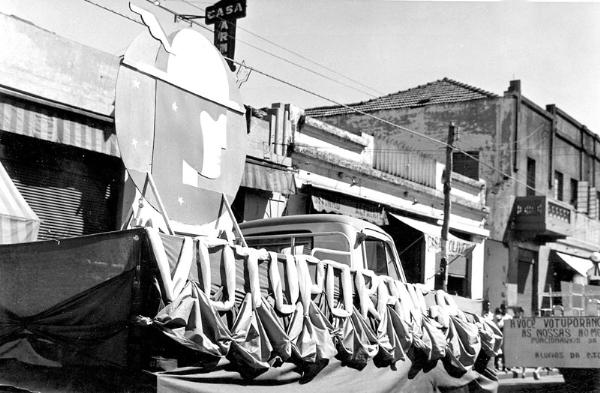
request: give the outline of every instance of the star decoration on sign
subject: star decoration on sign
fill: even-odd
[[[178,198],[178,202],[181,206],[182,205],[184,204],[184,200],[180,195]]]
[[[173,111],[175,111],[175,113],[178,109],[177,103],[175,101],[174,103],[173,101],[172,106]]]
[[[136,139],[132,139],[131,142],[132,146],[135,148],[137,148],[138,141]]]
[[[140,81],[138,79],[134,79],[132,82],[133,87],[136,89],[138,89],[140,86]]]

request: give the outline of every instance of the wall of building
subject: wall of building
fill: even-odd
[[[455,145],[465,151],[478,151],[481,160],[491,165],[506,163],[509,155],[503,144],[506,137],[510,144],[511,124],[503,119],[510,116],[510,109],[506,110],[504,100],[500,98],[410,108],[403,108],[391,110],[374,111],[373,115],[431,137],[443,141],[447,141],[448,125],[453,121],[458,128],[458,138]],[[377,141],[384,140],[387,145],[399,150],[399,154],[422,154],[426,159],[430,157],[441,163],[445,162],[445,145],[435,144],[429,139],[412,134],[367,116],[356,114],[346,114],[322,118],[326,122],[355,133],[365,132],[374,136],[376,145],[381,145]],[[505,180],[497,173],[480,164],[479,171],[480,177],[488,181],[486,204],[492,208],[496,199],[491,192],[503,194],[497,204],[498,208],[490,210],[500,212],[502,217],[508,217],[510,213],[510,206],[505,206],[505,195],[513,194],[515,190],[505,184]],[[502,239],[505,230],[504,226],[496,226],[497,218],[490,216],[488,220],[491,238]],[[388,143],[389,139],[396,143]],[[510,164],[505,164],[508,170]],[[490,190],[490,184],[495,186]],[[499,124],[504,126],[498,128]]]
[[[540,296],[544,289],[545,278],[550,270],[546,240],[533,235],[529,241],[517,240],[510,230],[515,198],[527,195],[528,158],[535,161],[535,194],[554,199],[554,170],[563,173],[563,201],[570,202],[575,190],[588,194],[582,201],[588,200],[587,206],[581,208],[581,194],[578,203],[573,202],[572,219],[573,236],[560,240],[561,244],[585,254],[600,246],[600,225],[597,202],[588,195],[595,194],[600,184],[600,160],[593,158],[599,155],[600,140],[583,126],[553,105],[543,108],[522,96],[519,81],[512,81],[503,97],[412,108],[373,112],[376,116],[445,142],[448,122],[452,121],[458,126],[460,137],[456,145],[465,151],[478,150],[480,159],[479,176],[487,182],[486,204],[491,209],[486,227],[490,232],[490,238],[486,241],[483,297],[489,299],[495,307],[502,303],[512,306],[523,306],[529,314],[539,307]],[[394,138],[400,148],[414,149],[441,161],[445,161],[444,145],[432,145],[431,141],[399,130],[392,126],[360,114],[328,116],[323,119],[342,128],[371,133],[376,138]],[[525,288],[519,273],[519,254],[522,258],[531,259],[528,255],[534,255],[536,262],[531,265]],[[571,179],[588,182],[589,190],[581,183],[572,191]]]
[[[517,171],[513,174],[520,180],[516,187],[516,195],[523,196],[527,194],[527,164],[528,158],[535,160],[535,195],[545,195],[548,191],[548,173],[551,155],[549,154],[551,143],[551,132],[552,122],[549,118],[530,106],[522,104],[519,113],[519,118],[518,133],[516,141],[512,146],[508,146],[509,150],[517,149]]]
[[[11,16],[0,14],[4,44],[0,56],[0,85],[9,86],[17,90],[73,107],[93,112],[105,116],[111,116],[114,109],[114,100],[116,79],[119,61],[118,57],[91,48],[67,39]]]
[[[421,107],[374,111],[373,115],[387,121],[427,135],[441,141],[447,141],[448,127],[451,121],[457,126],[459,136],[455,144],[459,148],[465,150],[479,150],[486,151],[489,155],[495,154],[494,138],[489,133],[496,129],[496,119],[497,115],[496,100],[477,100],[459,103],[431,105]],[[430,140],[413,134],[376,119],[359,114],[346,114],[324,117],[323,120],[340,128],[357,133],[364,132],[376,137],[392,137],[411,149],[433,157],[441,162],[445,162],[445,146],[441,144],[436,144]],[[468,138],[461,137],[468,135]]]
[[[499,241],[488,239],[485,244],[485,258],[483,288],[483,298],[489,300],[492,308],[493,309],[506,302],[506,279],[508,270],[509,254],[507,246]]]

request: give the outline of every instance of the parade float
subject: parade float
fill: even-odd
[[[233,218],[228,203],[235,195],[243,173],[246,130],[245,109],[228,66],[216,49],[198,32],[186,28],[167,36],[151,13],[132,6],[150,30],[136,38],[122,58],[116,86],[115,123],[121,158],[138,194],[122,230],[79,237],[0,246],[0,386],[11,391],[74,392],[90,391],[233,392],[292,391],[296,392],[497,391],[497,381],[486,365],[501,346],[502,336],[495,326],[477,315],[461,311],[448,294],[405,282],[401,273],[395,278],[365,269],[292,251],[281,253],[248,247]]]

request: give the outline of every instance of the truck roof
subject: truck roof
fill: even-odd
[[[240,229],[244,229],[257,228],[265,226],[285,225],[296,224],[304,224],[329,222],[347,224],[360,229],[370,229],[374,231],[385,233],[382,229],[375,225],[366,221],[352,217],[334,214],[305,214],[301,215],[293,215],[281,217],[255,220],[239,223]]]

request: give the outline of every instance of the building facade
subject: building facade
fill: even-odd
[[[337,127],[373,135],[376,140],[394,140],[402,146],[408,146],[440,161],[444,161],[446,146],[442,143],[432,143],[431,138],[446,142],[449,122],[457,125],[459,137],[454,146],[454,171],[486,182],[486,200],[491,212],[485,226],[491,232],[485,247],[485,269],[484,296],[494,307],[504,303],[509,306],[521,307],[529,314],[539,312],[548,306],[547,291],[559,291],[567,283],[586,283],[592,264],[589,259],[591,253],[600,249],[600,225],[598,213],[598,189],[600,185],[600,138],[555,105],[541,107],[522,94],[520,81],[511,81],[508,90],[501,96],[448,78],[346,107],[334,106],[309,109],[307,113]],[[396,153],[403,154],[401,147]]]
[[[123,165],[115,132],[114,108],[116,80],[120,59],[55,35],[26,22],[7,16],[0,16],[11,47],[0,60],[0,161],[18,190],[40,220],[38,240],[51,239],[116,230],[126,224],[130,207],[137,204],[136,190]],[[400,146],[397,141],[374,138],[369,134],[332,126],[291,105],[275,104],[264,109],[247,108],[246,118],[248,137],[245,168],[240,187],[232,207],[238,221],[285,215],[321,212],[349,215],[379,224],[395,239],[408,278],[432,288],[439,284],[440,229],[443,207],[441,176],[445,166],[434,159],[409,149],[399,158],[380,146]],[[453,172],[452,213],[450,224],[449,291],[474,299],[483,298],[483,266],[485,242],[490,232],[484,227],[488,214],[485,199],[485,182]]]
[[[269,133],[264,132],[264,139],[273,146],[282,146],[281,154],[289,158],[294,171],[296,191],[282,201],[282,215],[321,213],[345,214],[377,224],[392,235],[409,281],[423,283],[430,289],[440,285],[440,239],[443,208],[443,196],[441,180],[444,165],[431,158],[410,150],[399,160],[389,150],[378,148],[380,141],[367,133],[347,131],[305,114],[303,110],[288,104],[275,104],[264,110],[270,123]],[[455,186],[452,191],[453,210],[450,222],[450,239],[449,292],[480,300],[483,296],[483,276],[484,244],[490,232],[483,227],[488,214],[485,204],[485,183],[454,172],[452,176]],[[392,146],[395,141],[384,142]]]
[[[17,18],[0,14],[0,25],[5,33],[8,48],[0,54],[0,162],[18,191],[40,220],[37,239],[42,240],[83,235],[119,229],[126,224],[130,207],[137,207],[136,189],[123,165],[115,130],[115,100],[117,75],[121,59],[56,35]],[[262,120],[260,112],[247,107],[248,152],[240,192],[249,203],[242,203],[240,220],[280,214],[280,200],[295,190],[288,158],[284,157],[268,144],[264,147],[263,133],[268,131],[269,123]]]

